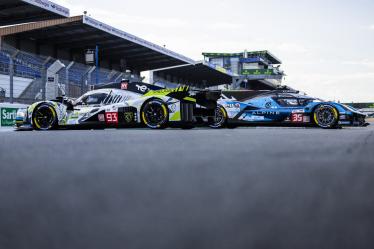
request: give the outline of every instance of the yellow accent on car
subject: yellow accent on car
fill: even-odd
[[[143,111],[142,111],[142,119],[144,123],[144,124],[148,125],[148,121],[147,123],[145,116],[145,112]]]
[[[316,124],[319,124],[317,117],[317,115],[318,114],[314,113],[314,120]]]
[[[227,114],[225,109],[223,108],[225,107],[221,107],[221,110],[223,114],[225,119],[227,118]]]
[[[185,97],[184,100],[196,103],[196,99],[191,97]]]
[[[171,93],[184,92],[190,91],[188,86],[182,86],[174,89],[166,89],[156,90],[152,90],[146,93],[144,96],[165,96]]]
[[[170,121],[180,121],[181,119],[181,112],[179,111],[175,113],[170,119]]]
[[[165,117],[167,114],[167,109],[165,105],[163,104],[162,103],[162,108],[164,112]]]

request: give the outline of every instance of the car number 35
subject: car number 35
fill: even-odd
[[[301,114],[294,113],[291,118],[292,122],[298,123],[303,122],[303,114]]]

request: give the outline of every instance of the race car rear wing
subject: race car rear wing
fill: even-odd
[[[218,99],[220,99],[221,95],[221,91],[219,90],[202,90],[200,91],[191,91],[191,96],[193,96],[196,100],[196,104],[203,106],[210,109],[214,109],[216,108]]]

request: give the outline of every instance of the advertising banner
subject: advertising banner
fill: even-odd
[[[0,118],[0,126],[7,127],[9,127],[14,126],[17,113],[18,109],[19,108],[5,108],[1,107],[0,110],[1,117]]]
[[[275,75],[277,74],[273,71],[275,70],[269,69],[243,69],[242,71],[242,75]]]
[[[264,59],[260,57],[254,57],[250,58],[240,58],[240,62],[243,63],[253,63],[264,62]]]
[[[47,0],[22,0],[22,1],[39,7],[50,11],[60,15],[62,16],[69,17],[70,15],[70,11],[69,9],[62,6],[54,3]]]

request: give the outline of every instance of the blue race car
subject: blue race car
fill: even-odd
[[[327,129],[338,128],[345,126],[365,126],[370,125],[365,121],[366,115],[349,106],[333,102],[326,102],[316,98],[301,94],[297,91],[291,90],[279,90],[268,91],[224,91],[218,103],[216,113],[215,122],[210,126],[213,128],[225,128],[223,127],[233,128],[242,125],[251,125],[249,124],[264,125],[266,124],[273,125],[316,126]]]

